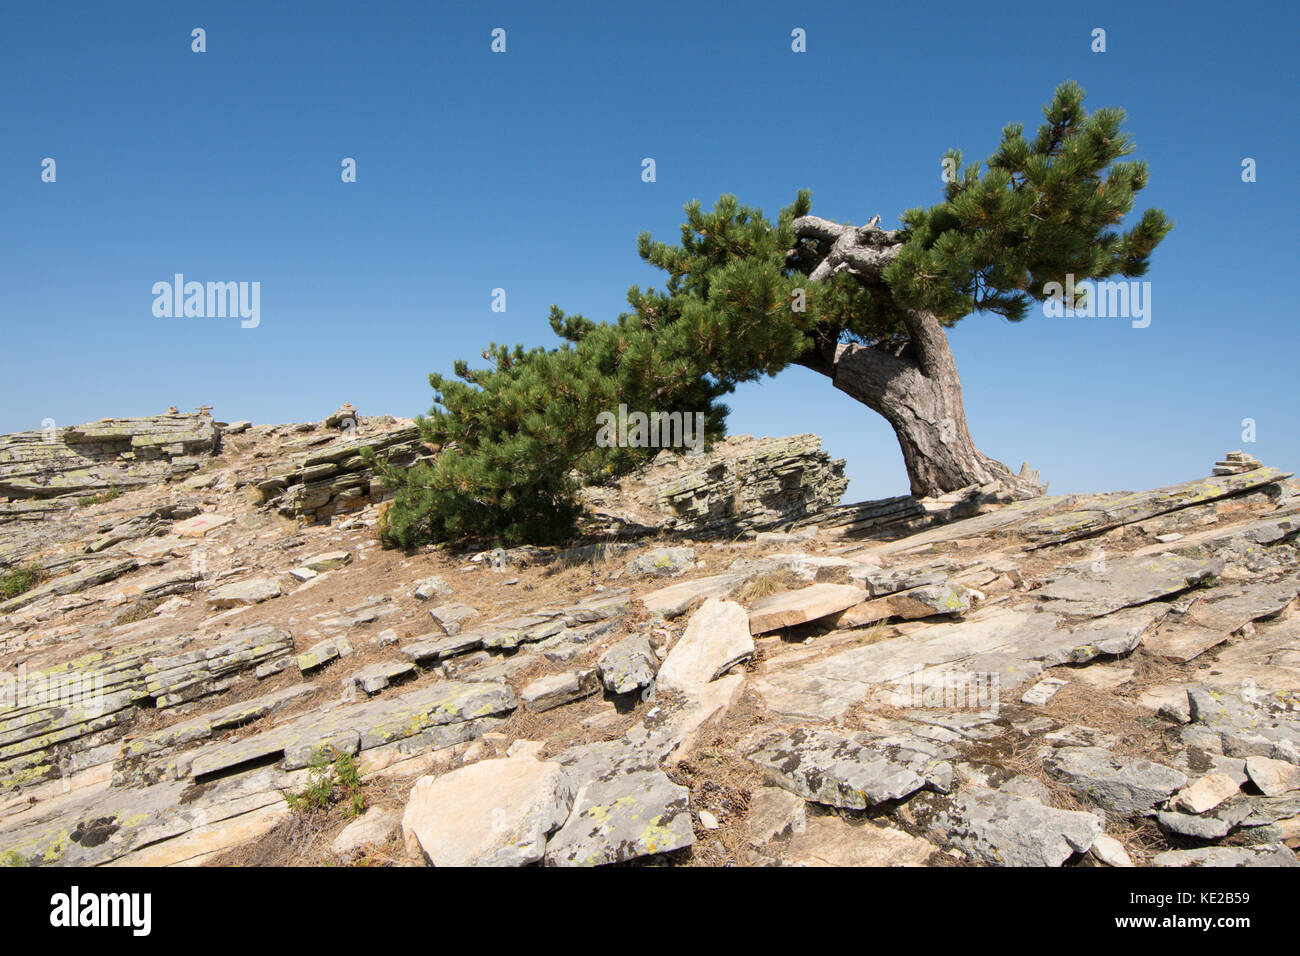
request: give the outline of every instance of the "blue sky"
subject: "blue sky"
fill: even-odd
[[[949,146],[983,159],[1012,120],[1034,129],[1057,83],[1074,78],[1088,91],[1087,106],[1120,105],[1153,177],[1138,206],[1161,206],[1178,224],[1152,259],[1150,327],[1135,330],[1126,319],[969,316],[951,333],[976,444],[1015,469],[1027,458],[1059,492],[1143,488],[1203,476],[1220,454],[1239,447],[1283,468],[1300,465],[1294,285],[1297,250],[1295,5],[955,4],[779,4],[85,3],[54,3],[7,8],[0,34],[0,314],[5,336],[0,432],[210,405],[219,420],[319,420],[347,399],[364,414],[419,414],[431,404],[427,374],[476,357],[487,341],[550,345],[549,304],[604,320],[623,312],[628,286],[663,284],[634,251],[639,230],[675,242],[684,202],[730,192],[773,215],[801,186],[812,189],[815,214],[859,223],[879,212],[889,228],[906,208],[940,200],[940,159]],[[908,483],[894,436],[884,421],[808,371],[793,369],[732,395],[731,432],[774,435],[817,431],[832,454],[848,459],[854,500],[906,492]],[[244,330],[237,319],[154,317],[152,285],[178,272],[193,280],[261,282],[261,325]],[[357,183],[340,181],[342,158],[356,158]],[[1258,182],[1241,182],[1242,158],[1257,160]],[[207,53],[191,52],[192,28],[206,29]],[[506,29],[507,53],[490,52],[494,27]],[[791,52],[793,28],[807,30],[807,53]],[[1106,29],[1107,52],[1090,51],[1093,28]],[[641,181],[642,158],[656,159],[657,182]],[[57,182],[40,181],[44,157],[56,159]],[[491,311],[491,290],[506,289],[507,312]],[[1257,442],[1242,444],[1242,419],[1256,420]]]

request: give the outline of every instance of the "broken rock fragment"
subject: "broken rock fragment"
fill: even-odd
[[[561,766],[524,755],[481,761],[439,776],[424,776],[414,785],[401,822],[408,853],[428,860],[433,866],[521,866],[542,860],[549,836],[566,820],[573,798],[568,778]]]
[[[753,656],[754,646],[749,627],[749,619],[743,607],[737,603],[710,598],[693,615],[682,636],[670,651],[659,672],[656,683],[657,689],[687,691],[715,680],[737,664]]]

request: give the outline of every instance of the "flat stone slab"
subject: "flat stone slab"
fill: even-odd
[[[1120,756],[1100,747],[1061,747],[1045,757],[1044,766],[1051,774],[1071,788],[1087,796],[1105,808],[1124,814],[1144,815],[1188,783],[1186,775],[1176,769],[1144,759]]]
[[[333,551],[323,553],[310,558],[303,562],[303,566],[318,573],[343,567],[352,561],[352,553],[345,551]]]
[[[377,694],[388,687],[393,681],[415,673],[415,664],[409,661],[384,661],[371,664],[354,673],[346,681],[369,695]]]
[[[431,617],[443,630],[448,636],[454,636],[462,630],[464,623],[478,613],[475,609],[462,603],[453,602],[433,608],[430,612]]]
[[[422,777],[413,788],[401,821],[408,853],[440,867],[467,866],[521,866],[543,860],[549,836],[567,819],[573,799],[569,779],[560,764],[520,756],[480,761],[442,775]]]
[[[839,627],[856,627],[895,618],[914,620],[939,615],[961,616],[971,608],[971,590],[961,585],[945,583],[921,586],[865,601],[850,608],[837,618],[836,622]]]
[[[1043,678],[1022,695],[1020,702],[1035,706],[1042,706],[1049,702],[1052,698],[1068,682],[1055,678]]]
[[[925,839],[910,835],[897,828],[870,821],[850,822],[833,815],[809,818],[804,828],[782,843],[768,848],[776,852],[778,861],[783,866],[814,867],[923,867],[937,848]]]
[[[172,534],[181,537],[204,537],[211,531],[230,523],[235,520],[233,516],[211,513],[199,515],[174,523],[172,527]]]
[[[1198,849],[1166,851],[1155,855],[1151,861],[1155,867],[1291,867],[1300,866],[1300,861],[1292,850],[1282,843],[1271,843],[1254,846],[1232,847],[1207,847]]]
[[[526,707],[532,712],[542,712],[592,695],[601,688],[597,672],[593,667],[579,670],[562,672],[537,678],[521,691],[520,696]]]
[[[801,728],[763,745],[746,756],[763,773],[768,781],[808,800],[849,809],[863,809],[880,803],[905,797],[925,786],[926,780],[907,765],[895,762],[850,738],[819,730]]]
[[[751,793],[748,823],[751,844],[760,845],[803,831],[807,823],[806,800],[782,788],[766,786],[757,788]]]
[[[1102,831],[1100,819],[1091,813],[1051,808],[1031,797],[985,788],[971,788],[953,797],[951,811],[940,814],[931,825],[934,829],[947,832],[952,842],[973,858],[992,866],[1058,867],[1074,854],[1087,852]]]
[[[254,736],[202,748],[194,757],[189,772],[195,777],[222,772],[254,760],[271,760],[283,754],[286,769],[307,766],[313,752],[330,744],[353,753],[404,740],[418,741],[433,750],[479,736],[486,728],[481,719],[497,717],[514,710],[518,702],[510,688],[502,683],[453,681],[446,680],[400,694],[353,703],[327,712],[310,713]]]
[[[694,843],[689,790],[673,783],[661,770],[646,770],[618,775],[584,785],[577,793],[568,820],[546,847],[546,864],[556,866],[593,866],[622,862],[639,857],[676,851]]]
[[[1278,796],[1291,791],[1300,790],[1300,766],[1284,761],[1253,755],[1245,759],[1245,769],[1252,783],[1266,796]]]
[[[1201,585],[1213,582],[1223,571],[1223,560],[1216,558],[1188,558],[1171,552],[1159,555],[1106,559],[1102,556],[1064,567],[1036,592],[1037,596],[1057,606],[1050,609],[1071,615],[1102,616],[1124,608],[1142,604]]]
[[[297,656],[297,664],[301,672],[306,674],[342,657],[351,655],[353,651],[352,644],[345,638],[340,637],[325,639],[313,645],[305,651]]]
[[[1215,772],[1202,776],[1178,792],[1172,801],[1175,808],[1191,814],[1202,814],[1216,807],[1224,801],[1240,794],[1240,783],[1228,774]]]
[[[491,622],[481,630],[482,645],[486,648],[508,650],[516,648],[528,643],[537,643],[559,634],[565,630],[566,626],[563,620],[542,616],[527,616],[504,621]]]
[[[1272,707],[1268,698],[1250,702],[1226,692],[1194,687],[1186,692],[1192,722],[1218,738],[1222,751],[1226,756],[1246,758],[1255,755],[1300,764],[1300,716],[1282,709]]]
[[[478,649],[482,646],[483,635],[479,633],[464,632],[451,636],[433,636],[419,639],[402,647],[400,652],[413,661],[421,663],[442,660]]]
[[[754,602],[749,611],[750,634],[757,635],[825,618],[842,612],[865,600],[868,595],[866,590],[849,585],[822,583],[795,591],[772,595]]]
[[[743,576],[736,574],[722,574],[686,581],[660,589],[642,596],[641,601],[651,614],[671,618],[679,616],[699,598],[716,597],[722,598],[728,596],[743,580]]]
[[[271,578],[264,578],[233,583],[215,588],[208,594],[207,603],[214,608],[221,609],[251,605],[278,597],[282,594],[279,582]]]
[[[72,594],[117,578],[139,568],[139,562],[134,558],[100,562],[76,572],[58,576],[12,598],[0,603],[0,613],[10,613],[46,597]]]
[[[660,668],[655,682],[657,689],[687,691],[717,679],[739,663],[752,657],[755,649],[750,632],[749,618],[742,606],[734,602],[709,598],[692,616],[681,638],[675,643]]]
[[[647,637],[641,634],[633,634],[612,645],[600,658],[597,665],[601,680],[606,690],[615,694],[623,694],[637,691],[654,683],[659,663]]]
[[[1207,478],[1143,492],[1100,497],[1093,503],[1083,503],[1076,508],[1034,518],[1017,528],[1017,532],[1036,540],[1036,546],[1041,547],[1096,535],[1107,530],[1187,507],[1203,504],[1289,478],[1291,474],[1275,468],[1262,468],[1242,475]]]

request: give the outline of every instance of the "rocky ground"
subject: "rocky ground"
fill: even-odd
[[[811,435],[777,440],[733,438],[703,458],[663,459],[614,488],[591,493],[588,538],[569,549],[394,552],[377,541],[386,492],[357,451],[370,444],[406,462],[430,455],[407,420],[359,417],[346,408],[323,422],[274,426],[213,422],[207,413],[112,421],[0,438],[0,560],[11,595],[0,604],[0,862],[12,864],[350,864],[973,865],[1296,865],[1300,834],[1300,570],[1300,486],[1286,473],[1250,461],[1213,476],[1149,492],[1047,497],[1001,505],[973,489],[933,502],[905,498],[840,506],[844,472]]]

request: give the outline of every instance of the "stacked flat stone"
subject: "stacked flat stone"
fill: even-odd
[[[1261,461],[1239,450],[1227,453],[1223,460],[1216,462],[1212,473],[1217,476],[1239,474],[1257,469],[1261,466]]]

